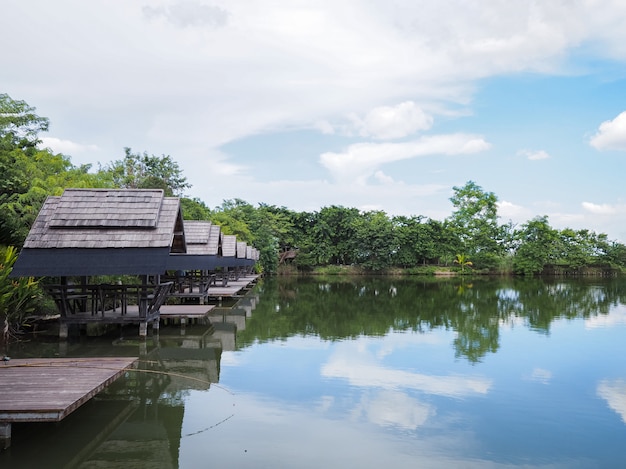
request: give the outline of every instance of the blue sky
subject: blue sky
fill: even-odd
[[[626,137],[626,4],[607,0],[572,2],[424,0],[317,1],[179,0],[79,1],[7,0],[0,18],[0,36],[7,47],[0,70],[0,91],[27,102],[52,122],[42,144],[72,157],[73,164],[104,164],[123,158],[123,147],[156,155],[167,154],[177,161],[192,186],[188,193],[213,207],[233,197],[310,212],[332,204],[404,215],[423,215],[441,220],[450,215],[453,188],[471,180],[498,197],[500,220],[519,224],[546,214],[553,227],[587,228],[626,243],[626,199],[623,188]]]

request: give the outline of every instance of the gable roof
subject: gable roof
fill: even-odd
[[[247,244],[246,242],[242,241],[237,241],[236,244],[236,257],[241,259],[245,259],[246,258]]]
[[[165,197],[162,190],[152,189],[66,189],[61,197],[48,197],[29,233],[13,269],[12,276],[70,276],[120,274],[159,274],[165,270],[166,260],[170,252],[186,252],[186,243],[179,198]]]
[[[213,270],[219,267],[233,267],[247,265],[253,265],[254,262],[235,254],[234,249],[240,245],[235,235],[223,235],[219,226],[208,221],[184,220],[185,235],[187,243],[187,251],[183,254],[173,253],[168,257],[167,270]]]
[[[184,220],[183,224],[184,224],[185,237],[187,245],[187,254],[194,254],[217,255],[217,245],[213,250],[213,245],[209,243],[211,239],[211,233],[213,225],[208,221]]]
[[[222,256],[227,257],[235,257],[236,255],[237,240],[235,235],[222,235],[221,243],[222,247]]]

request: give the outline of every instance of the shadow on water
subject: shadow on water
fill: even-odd
[[[148,467],[177,468],[184,411],[185,396],[194,391],[207,391],[213,387],[219,388],[220,359],[223,350],[234,350],[236,346],[236,333],[241,316],[250,315],[257,300],[257,295],[250,295],[233,308],[214,308],[208,324],[161,327],[159,334],[144,340],[136,339],[136,330],[122,329],[114,335],[103,337],[78,336],[67,342],[61,342],[49,336],[31,337],[12,345],[12,356],[17,357],[53,357],[138,356],[137,368],[127,372],[105,390],[58,423],[13,423],[11,446],[0,453],[0,467],[23,468],[47,467],[78,468],[103,467]],[[209,429],[222,422],[217,420],[201,431]]]

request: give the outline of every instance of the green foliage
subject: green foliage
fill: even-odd
[[[197,198],[191,198],[181,197],[180,199],[183,219],[188,220],[211,220],[211,211],[204,202]]]
[[[393,224],[384,212],[380,211],[372,211],[363,213],[354,220],[355,240],[355,262],[367,270],[381,271],[391,266],[391,251],[390,246],[395,245]]]
[[[38,133],[48,129],[48,120],[36,115],[34,109],[22,101],[14,101],[5,94],[0,94],[0,244],[21,246],[47,195],[59,195],[67,187],[95,187],[103,182],[98,176],[88,173],[89,165],[74,167],[67,156],[54,154],[48,149],[41,150],[36,147],[39,142]]]
[[[555,258],[555,245],[558,238],[558,232],[550,227],[547,216],[537,217],[523,225],[517,233],[516,239],[519,244],[513,262],[513,268],[516,273],[527,275],[533,275],[542,272],[546,264],[553,262]]]
[[[468,256],[464,254],[457,254],[454,263],[459,265],[461,268],[462,273],[464,273],[465,269],[465,267],[472,267],[473,263],[469,260]]]
[[[355,262],[356,248],[356,220],[360,215],[358,210],[354,208],[346,208],[339,206],[332,206],[322,208],[317,215],[311,228],[311,239],[316,249],[319,265],[333,264],[348,265]]]
[[[288,240],[292,239],[292,227],[291,223],[292,213],[284,208],[262,204],[256,207],[240,199],[225,200],[211,215],[211,221],[219,225],[225,234],[235,234],[239,240],[246,242],[259,250],[260,264],[264,273],[276,273],[278,269],[278,257],[281,246],[290,245]]]
[[[88,172],[89,166],[74,167],[68,158],[60,154],[53,154],[48,150],[34,150],[27,153],[21,150],[14,150],[9,152],[0,152],[0,244],[21,246],[44,201],[48,195],[60,195],[66,187],[98,187],[102,181],[98,176]]]
[[[34,149],[39,142],[38,134],[43,131],[47,131],[49,126],[49,119],[39,116],[35,113],[36,109],[30,106],[23,101],[13,100],[8,94],[4,93],[0,95],[0,152],[9,151],[17,149],[21,150]]]
[[[17,251],[14,247],[10,246],[5,248],[0,249],[0,343],[4,343],[11,328],[15,325],[20,323],[26,314],[31,313],[41,298],[41,291],[38,286],[38,282],[31,277],[18,278],[12,279],[10,275],[17,257]]]
[[[115,161],[106,166],[102,171],[110,178],[113,183],[114,187],[142,189],[163,189],[166,196],[182,196],[183,191],[190,187],[177,163],[168,155],[163,155],[159,157],[153,155],[134,153],[127,146],[124,159]]]
[[[450,227],[460,240],[461,251],[466,252],[477,261],[484,253],[503,254],[504,248],[502,237],[502,232],[497,222],[497,197],[491,192],[485,192],[482,188],[472,181],[468,181],[464,187],[453,187],[455,194],[450,199],[455,209],[450,219]]]

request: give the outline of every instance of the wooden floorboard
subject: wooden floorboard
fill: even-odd
[[[61,358],[13,359],[0,365],[0,422],[18,422],[59,421],[101,391],[118,378],[137,361],[137,358],[125,357],[111,357],[109,358],[89,358],[81,359]]]
[[[195,317],[203,317],[208,315],[215,306],[216,305],[200,305],[187,304],[183,305],[162,305],[160,308],[160,317],[163,319],[177,318],[184,317],[190,318]]]
[[[227,286],[220,286],[218,281],[218,285],[211,285],[208,290],[208,297],[233,297],[238,295],[245,289],[251,286],[257,279],[259,275],[247,275],[249,276],[242,277],[238,280],[229,280]]]

